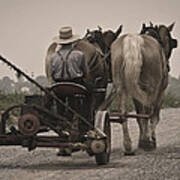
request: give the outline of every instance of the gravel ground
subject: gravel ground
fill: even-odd
[[[158,146],[157,150],[150,152],[145,152],[140,150],[136,150],[138,137],[138,130],[136,121],[132,120],[129,124],[133,141],[133,146],[136,151],[136,156],[123,156],[122,135],[121,125],[112,124],[112,150],[110,162],[108,165],[101,166],[97,166],[93,157],[90,157],[84,152],[73,153],[72,157],[57,157],[56,155],[57,149],[47,149],[43,148],[30,152],[20,147],[0,147],[0,179],[5,180],[52,180],[82,180],[86,179],[91,180],[142,180],[180,180],[180,109],[167,109],[161,111],[161,120],[157,128],[157,136]]]

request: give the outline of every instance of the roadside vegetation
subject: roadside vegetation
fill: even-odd
[[[165,93],[167,94],[165,95],[163,103],[162,108],[179,108],[180,106],[180,97],[176,97],[176,96],[168,92],[169,93]],[[134,110],[134,106],[132,101],[129,97],[128,102],[128,109],[129,111],[133,111]],[[118,102],[116,101],[115,100],[112,104],[110,109],[112,110],[110,111],[117,111],[118,106]]]
[[[9,107],[16,104],[20,104],[24,102],[24,98],[26,94],[24,93],[19,93],[21,94],[16,93],[10,94],[5,94],[1,92],[0,93],[0,111],[3,111]],[[165,96],[162,108],[168,108],[172,107],[173,108],[179,108],[180,106],[180,97],[177,97],[169,92],[165,94]],[[110,107],[112,111],[116,111],[118,106],[118,102],[116,101],[114,101]],[[134,108],[134,106],[132,101],[129,97],[128,102],[128,107],[131,112]]]
[[[9,107],[16,104],[20,104],[24,102],[24,94],[14,94],[16,93],[12,94],[3,94],[1,91],[0,94],[0,111],[3,111]]]
[[[0,115],[6,109],[11,106],[17,104],[21,104],[24,102],[24,98],[26,94],[35,94],[39,93],[39,90],[35,87],[23,80],[16,82],[16,83],[8,77],[4,77],[3,79],[0,79],[0,85],[1,83],[0,90]],[[173,77],[170,77],[169,81],[169,85],[166,91],[166,92],[162,108],[179,108],[180,106],[180,78],[177,79]],[[42,85],[45,86],[47,85],[47,81],[45,77],[44,76],[40,76],[35,79],[36,80]],[[110,107],[111,111],[117,111],[118,106],[118,102],[114,101]],[[131,99],[129,97],[128,101],[129,101],[128,105],[129,111],[133,111],[134,109],[133,103]],[[13,117],[17,115],[19,113],[16,109],[12,114]]]

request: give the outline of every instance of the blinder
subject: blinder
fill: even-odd
[[[176,39],[171,39],[171,48],[177,48],[178,42]]]

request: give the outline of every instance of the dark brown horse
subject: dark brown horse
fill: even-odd
[[[98,25],[98,30],[96,30],[90,31],[88,28],[86,35],[84,36],[88,38],[87,39],[90,43],[94,44],[96,43],[99,47],[101,50],[103,54],[105,54],[109,53],[110,49],[110,48],[112,44],[118,37],[122,30],[122,25],[120,25],[118,29],[114,32],[112,30],[108,30],[103,32],[101,27],[99,26]]]
[[[108,70],[109,74],[109,78],[110,82],[112,79],[111,62],[111,51],[110,49],[112,44],[118,37],[122,30],[122,25],[120,25],[118,29],[115,32],[111,30],[108,30],[103,32],[101,27],[99,26],[98,25],[98,30],[95,30],[91,31],[88,29],[86,34],[85,37],[89,42],[96,46],[98,51],[102,53],[104,55],[104,59],[106,60],[107,65],[109,69]]]
[[[116,91],[116,95],[118,96],[119,110],[121,114],[127,114],[127,97],[131,96],[134,100],[137,113],[150,115],[150,120],[137,119],[139,127],[140,132],[139,139],[139,147],[145,150],[150,150],[156,148],[156,127],[159,121],[160,108],[161,108],[164,92],[168,84],[169,59],[173,48],[177,48],[177,41],[171,37],[171,32],[173,28],[174,24],[167,27],[163,25],[152,27],[148,30],[143,26],[142,35],[134,34],[126,34],[122,36],[113,43],[111,48],[112,62],[112,74],[114,86]],[[127,154],[132,154],[132,149],[131,140],[128,129],[128,121],[124,121],[122,124],[124,137],[124,144],[125,150]],[[106,108],[106,107],[115,96],[114,94],[108,98],[107,101],[102,108]]]

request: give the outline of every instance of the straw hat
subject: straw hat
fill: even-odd
[[[68,27],[62,27],[59,31],[59,36],[57,36],[53,38],[54,42],[56,42],[58,44],[68,44],[76,41],[80,39],[80,36],[78,35],[73,34],[72,32],[72,28],[67,26]]]

